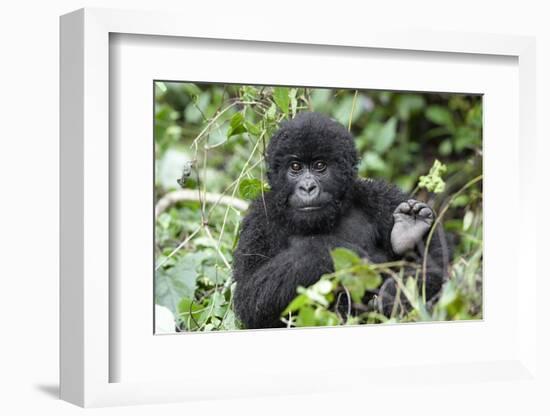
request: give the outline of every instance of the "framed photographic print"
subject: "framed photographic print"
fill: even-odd
[[[61,18],[61,398],[83,406],[142,403],[273,394],[319,393],[367,386],[374,392],[398,377],[404,385],[531,378],[534,370],[535,325],[523,317],[535,312],[536,269],[531,259],[535,217],[521,214],[533,210],[528,177],[534,161],[532,124],[534,84],[534,42],[530,38],[468,34],[392,33],[366,30],[360,37],[344,32],[328,40],[321,31],[277,33],[269,25],[244,37],[223,26],[209,33],[170,14],[85,9]]]
[[[177,332],[345,325],[474,319],[482,319],[482,95],[450,94],[277,86],[263,86],[162,81],[155,80],[155,92],[155,264],[156,332]]]

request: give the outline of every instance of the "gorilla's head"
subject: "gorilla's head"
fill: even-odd
[[[268,178],[276,203],[276,207],[280,217],[301,232],[321,232],[330,229],[346,204],[346,199],[357,173],[357,154],[352,136],[342,125],[319,113],[300,113],[293,119],[282,124],[271,140],[267,150]]]

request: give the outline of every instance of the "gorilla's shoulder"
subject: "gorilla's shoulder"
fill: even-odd
[[[368,178],[367,179],[359,178],[354,183],[352,190],[353,201],[362,205],[376,205],[380,203],[388,203],[391,205],[397,205],[398,203],[407,199],[407,195],[396,186],[384,180]]]
[[[261,195],[252,201],[251,201],[249,206],[245,214],[243,221],[243,226],[252,225],[253,223],[255,227],[264,227],[268,222],[269,217],[274,214],[273,205],[274,205],[273,196],[270,192],[266,192]]]
[[[365,193],[373,195],[399,192],[397,193],[403,193],[397,186],[393,184],[381,179],[367,178],[359,178],[354,181],[353,192]]]

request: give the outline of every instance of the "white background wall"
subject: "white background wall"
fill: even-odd
[[[8,415],[45,413],[60,415],[81,413],[81,409],[57,400],[58,380],[58,74],[58,16],[81,7],[103,7],[176,10],[188,13],[189,19],[201,19],[208,26],[208,13],[218,13],[229,18],[244,29],[248,18],[279,21],[282,30],[289,25],[303,25],[304,21],[327,25],[327,31],[338,30],[339,25],[369,25],[371,21],[442,30],[537,35],[539,170],[541,193],[548,194],[550,179],[546,168],[550,133],[546,116],[550,113],[550,14],[545,1],[401,1],[355,2],[344,0],[327,2],[291,1],[250,2],[238,1],[98,0],[79,1],[59,0],[44,1],[20,0],[3,2],[0,8],[0,196],[0,278],[2,285],[0,296],[1,337],[0,346],[0,413]],[[339,414],[343,412],[389,414],[509,414],[550,414],[550,405],[546,399],[550,386],[534,391],[527,385],[519,387],[502,382],[479,386],[457,385],[451,389],[436,387],[420,394],[416,391],[394,393],[390,390],[382,397],[369,397],[367,390],[362,396],[341,394],[319,397],[285,397],[93,410],[97,414],[211,414],[255,413],[264,414]],[[550,347],[548,331],[538,332],[541,343],[540,366],[548,380],[550,373],[548,354]],[[548,220],[542,215],[538,245],[547,244]],[[547,307],[541,303],[538,316],[543,321],[550,318]],[[548,197],[544,195],[539,202],[542,214],[546,211]],[[537,290],[549,290],[547,282]],[[545,259],[540,256],[541,268]]]

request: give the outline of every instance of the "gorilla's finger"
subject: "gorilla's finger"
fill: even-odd
[[[418,214],[421,210],[425,208],[429,208],[426,203],[417,201],[413,208],[413,213]]]
[[[418,214],[420,217],[429,218],[433,218],[433,212],[429,207],[425,206],[418,212]]]
[[[411,208],[411,207],[408,202],[402,202],[402,203],[398,205],[394,212],[394,214],[405,214],[410,212]]]

